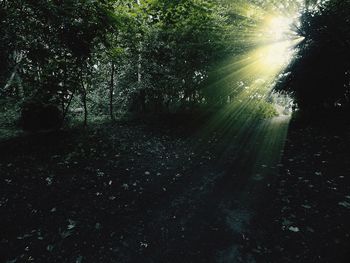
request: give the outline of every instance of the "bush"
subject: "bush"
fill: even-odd
[[[62,125],[62,113],[56,105],[50,104],[46,104],[39,102],[31,100],[23,103],[21,111],[20,123],[23,130],[28,131],[33,131],[48,130],[59,129]]]

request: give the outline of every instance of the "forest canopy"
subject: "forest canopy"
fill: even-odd
[[[350,0],[313,1],[241,0],[237,1],[223,0],[56,0],[21,0],[17,1],[1,0],[0,5],[0,62],[0,92],[3,112],[21,112],[31,120],[39,115],[43,118],[57,114],[57,119],[66,120],[69,114],[82,111],[84,123],[88,122],[88,116],[109,116],[113,119],[121,113],[166,113],[197,109],[203,107],[224,107],[235,101],[254,97],[266,100],[266,92],[261,92],[263,86],[287,91],[294,95],[296,103],[302,108],[315,109],[322,107],[349,107],[350,48]],[[249,86],[250,91],[244,98],[241,91]]]

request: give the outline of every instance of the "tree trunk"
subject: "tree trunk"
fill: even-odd
[[[88,117],[87,100],[87,88],[88,88],[85,84],[84,86],[83,73],[83,69],[81,69],[81,83],[82,93],[82,97],[81,97],[83,105],[84,111],[84,126],[87,126]]]
[[[67,105],[64,105],[64,100],[63,103],[63,113],[62,120],[64,121],[66,117],[70,106],[74,96],[75,91],[74,89],[68,101]]]
[[[82,99],[84,111],[84,126],[87,126],[88,111],[87,108],[87,92],[85,88],[83,91]]]
[[[141,51],[141,47],[140,48],[138,58],[138,65],[137,69],[138,83],[140,87],[141,83],[142,77],[141,73],[142,67],[141,61],[142,61]],[[141,42],[140,45],[141,46]]]
[[[142,61],[141,48],[142,43],[143,42],[139,41],[139,47],[138,62],[138,82],[140,86],[141,80],[141,71],[142,67],[141,62]],[[140,0],[136,0],[136,4],[140,6],[141,5]]]
[[[113,61],[112,64],[111,74],[110,87],[110,100],[109,104],[110,116],[111,120],[114,120],[113,102],[114,94],[114,80],[115,66]]]
[[[23,58],[23,54],[15,51],[13,54],[14,59],[15,61],[15,65],[9,79],[6,82],[4,88],[4,90],[6,90],[10,88],[12,86],[13,82],[16,82],[17,84],[17,89],[16,91],[18,96],[22,98],[24,97],[24,90],[22,85],[22,81],[19,75],[19,69]]]
[[[64,91],[66,88],[67,72],[67,64],[66,55],[64,55],[64,61],[65,59],[64,67],[63,82],[63,86],[61,102],[62,108],[62,121],[64,121],[66,115],[65,100],[65,96]],[[68,110],[70,103],[71,99],[69,99],[68,102],[67,110]],[[73,96],[70,97],[73,98]]]

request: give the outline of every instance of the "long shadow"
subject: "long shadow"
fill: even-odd
[[[192,142],[197,142],[194,147],[198,153],[211,152],[215,159],[207,163],[197,164],[192,171],[190,182],[186,181],[176,189],[168,200],[164,200],[163,205],[145,221],[149,222],[146,232],[150,233],[150,240],[160,240],[155,249],[149,249],[145,258],[137,257],[132,262],[141,262],[147,258],[146,262],[248,262],[253,259],[251,254],[242,252],[243,243],[253,234],[249,232],[248,226],[265,197],[264,193],[268,190],[271,178],[275,176],[278,171],[278,166],[283,150],[289,123],[289,116],[283,116],[266,119],[256,118],[240,119],[232,120],[228,114],[228,119],[224,119],[217,127],[206,127],[188,140]],[[169,219],[168,214],[176,214],[176,220]],[[166,234],[159,230],[161,225],[165,229]],[[208,140],[217,142],[205,144]]]

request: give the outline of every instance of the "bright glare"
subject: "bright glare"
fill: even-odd
[[[265,55],[265,62],[267,65],[271,65],[273,67],[282,65],[288,61],[290,56],[289,43],[283,42],[282,43],[278,43],[270,46],[267,51]]]
[[[281,70],[288,64],[293,56],[294,52],[295,46],[303,40],[303,38],[299,37],[291,30],[293,23],[296,23],[295,19],[289,17],[277,16],[271,16],[266,19],[266,22],[262,31],[263,32],[264,46],[258,49],[257,54],[259,57],[261,67],[267,67],[268,69],[277,73],[276,71]]]
[[[246,29],[241,31],[239,37],[242,43],[246,43],[249,48],[247,51],[237,55],[224,62],[223,65],[213,72],[215,81],[210,88],[217,88],[221,94],[227,94],[229,104],[222,116],[216,121],[220,122],[227,118],[227,121],[237,119],[244,115],[250,114],[253,118],[259,115],[270,116],[274,114],[282,116],[289,116],[293,108],[289,104],[281,105],[270,99],[271,93],[281,74],[292,60],[297,51],[297,46],[304,38],[300,37],[294,30],[299,24],[300,16],[297,9],[287,8],[283,10],[269,9],[265,10],[261,8],[253,6],[241,6],[237,2],[237,13],[240,15],[245,14],[252,22]]]
[[[272,71],[273,73],[277,73],[277,71],[281,71],[288,64],[292,58],[295,51],[294,47],[303,39],[299,38],[294,40],[286,40],[270,44],[258,49],[257,54],[259,57],[259,63],[262,68],[265,68],[265,71]]]
[[[277,17],[270,17],[268,20],[267,26],[267,30],[273,40],[278,41],[283,39],[287,37],[291,30],[291,26],[293,23],[293,19],[285,17],[279,16],[275,16]]]

